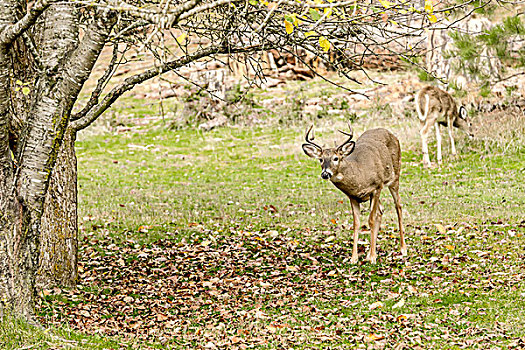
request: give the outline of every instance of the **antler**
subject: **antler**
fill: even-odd
[[[312,134],[312,136],[309,140],[309,135],[311,130],[313,129],[313,124],[308,130],[305,137],[306,142],[314,146],[320,150],[322,150],[322,147],[312,142],[314,140],[314,136]]]
[[[339,130],[338,131],[347,136],[349,136],[349,138],[342,144],[337,148],[341,148],[352,140],[353,136],[353,130],[349,123],[348,125],[349,129],[350,129],[350,133],[349,133]]]

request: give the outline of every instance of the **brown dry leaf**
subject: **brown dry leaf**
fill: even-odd
[[[383,308],[384,304],[382,302],[378,301],[376,302],[375,302],[369,305],[369,310],[373,310],[379,308]]]
[[[214,284],[213,282],[209,281],[203,281],[202,284],[203,288],[204,287],[212,288]]]
[[[381,340],[385,338],[384,336],[378,335],[374,333],[370,333],[365,339],[366,342],[370,342],[378,340]]]
[[[400,307],[404,306],[405,302],[405,301],[406,300],[402,299],[400,300],[395,304],[392,306],[392,309],[400,308]]]
[[[156,316],[157,321],[161,322],[164,321],[168,320],[169,318],[168,316],[161,314],[157,314],[157,318]]]
[[[230,340],[232,343],[232,344],[236,344],[240,342],[241,342],[242,339],[234,335],[234,336],[231,337]]]
[[[447,232],[444,226],[440,224],[436,224],[435,226],[439,233],[443,234],[447,234],[445,233]]]
[[[396,320],[397,322],[401,322],[407,319],[407,316],[402,314],[398,316],[397,315]]]

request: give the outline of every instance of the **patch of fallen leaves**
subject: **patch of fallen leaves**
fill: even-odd
[[[360,266],[349,265],[351,244],[320,232],[317,241],[307,243],[275,231],[249,232],[231,229],[228,236],[203,228],[204,238],[180,242],[164,239],[148,245],[140,245],[131,240],[119,245],[87,235],[80,252],[80,281],[77,288],[44,290],[40,306],[42,323],[47,324],[66,324],[83,332],[119,337],[144,343],[152,342],[194,348],[213,349],[217,348],[240,349],[258,347],[280,348],[307,344],[313,347],[347,348],[364,344],[370,348],[427,348],[435,344],[455,344],[461,348],[478,344],[493,345],[504,339],[514,343],[521,340],[508,338],[505,324],[481,325],[469,321],[468,315],[473,312],[483,315],[484,309],[473,309],[475,303],[471,296],[498,291],[518,290],[525,277],[523,249],[509,253],[491,246],[489,242],[512,245],[518,237],[515,229],[496,234],[493,228],[444,226],[439,227],[411,228],[409,259],[401,259],[388,230],[380,235],[379,265],[364,264],[364,256],[360,256]]]

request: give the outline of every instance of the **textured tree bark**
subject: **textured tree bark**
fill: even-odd
[[[38,280],[38,285],[54,285],[71,286],[76,284],[78,276],[77,261],[78,238],[77,203],[77,164],[74,146],[77,130],[69,127],[65,133],[63,141],[51,176],[50,183],[46,197],[42,219],[41,232],[40,266]],[[84,39],[78,49],[78,61],[73,55],[71,62],[77,62],[81,59],[87,59],[87,66],[79,65],[73,65],[69,77],[75,84],[80,74],[82,84],[87,78],[96,60],[104,45],[105,41],[114,21],[109,20],[106,27],[99,27],[95,25],[85,34]],[[69,98],[75,100],[80,90],[81,85],[74,85]]]
[[[72,107],[97,58],[101,51],[114,22],[111,17],[92,21],[85,29],[83,37],[79,39],[79,7],[72,3],[55,3],[43,15],[42,20],[35,24],[34,36],[38,57],[39,73],[35,80],[29,82],[31,87],[27,94],[31,101],[21,120],[18,106],[20,102],[13,95],[15,82],[13,62],[17,54],[13,49],[13,40],[17,40],[17,29],[26,23],[22,19],[15,25],[9,25],[18,17],[0,12],[0,314],[5,311],[30,319],[34,312],[34,300],[37,269],[50,269],[41,275],[41,281],[49,277],[49,272],[57,273],[61,280],[72,281],[76,279],[76,183],[76,163],[73,149],[75,132],[67,128]],[[8,0],[0,0],[0,8],[19,10],[18,3]],[[20,60],[18,72],[33,71],[33,66]],[[15,119],[19,121],[17,130],[12,127]],[[53,176],[56,160],[60,160]],[[41,233],[45,243],[41,249]],[[41,251],[44,258],[39,266]],[[43,224],[46,228],[45,233],[41,229]],[[44,207],[45,199],[50,202]]]
[[[33,276],[35,269],[35,255],[35,249],[38,245],[38,235],[36,235],[32,221],[31,209],[27,207],[22,197],[18,196],[15,186],[17,169],[13,160],[10,145],[10,130],[12,121],[10,104],[11,90],[11,78],[10,73],[13,66],[10,55],[11,41],[0,42],[0,316],[6,309],[9,313],[16,309],[16,314],[29,318],[33,311]],[[0,2],[0,24],[9,23],[19,9],[19,4],[15,1]]]
[[[77,161],[74,147],[76,134],[72,129],[67,129],[54,167],[44,205],[44,211],[42,216],[41,231],[40,263],[37,284],[43,286],[56,285],[71,286],[75,284],[78,278],[77,261],[78,238],[77,203]]]
[[[3,197],[0,206],[0,304],[0,317],[5,310],[30,319],[33,313],[34,293],[33,277],[36,270],[38,258],[38,234],[33,223],[31,212],[12,195]],[[10,181],[11,176],[2,177],[2,181],[0,190],[6,193],[13,193]]]

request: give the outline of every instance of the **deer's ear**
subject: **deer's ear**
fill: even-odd
[[[351,141],[341,146],[338,150],[344,158],[345,157],[349,155],[353,152],[355,146],[355,142],[353,141]]]
[[[316,158],[317,159],[321,158],[321,150],[320,150],[316,147],[310,144],[303,144],[302,147],[303,150],[306,155],[312,158]]]
[[[460,118],[464,119],[465,120],[467,119],[468,115],[466,108],[464,106],[460,106],[459,113]]]

